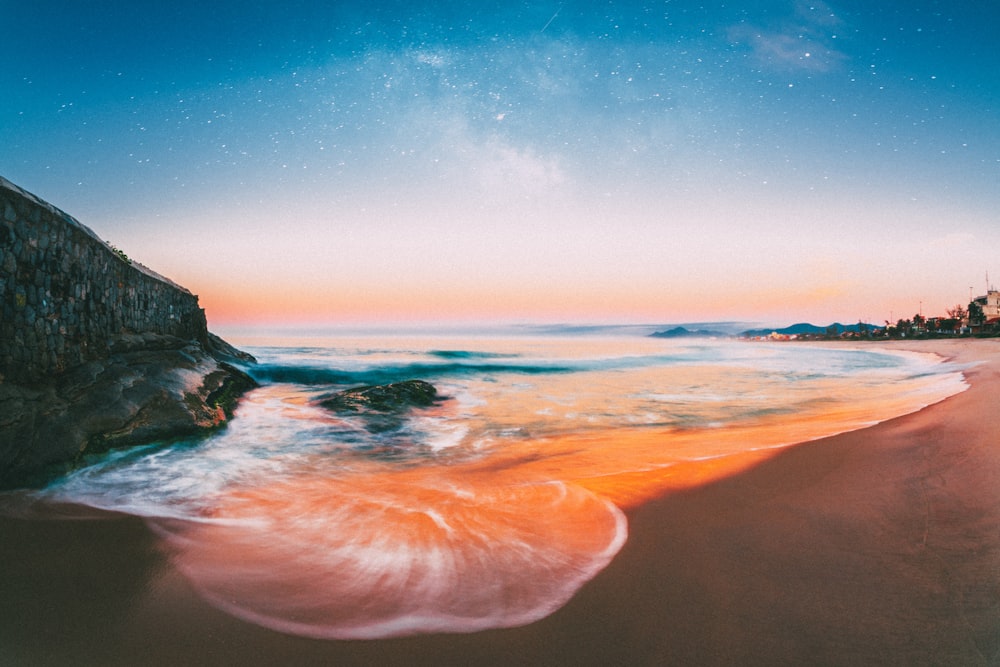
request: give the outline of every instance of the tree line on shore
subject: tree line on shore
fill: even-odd
[[[947,317],[927,317],[919,313],[910,318],[900,318],[895,323],[885,319],[883,326],[860,321],[856,324],[847,325],[836,323],[821,327],[805,323],[774,330],[763,329],[749,330],[737,335],[742,338],[781,340],[833,340],[837,339],[860,340],[954,337],[970,336],[981,337],[1000,336],[1000,323],[985,316],[982,305],[973,300],[967,308],[959,304],[947,311]],[[664,336],[665,332],[657,335]]]

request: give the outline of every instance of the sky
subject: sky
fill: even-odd
[[[212,326],[440,323],[644,323],[727,320],[780,324],[871,321],[938,314],[985,292],[988,271],[1000,276],[1000,52],[995,37],[1000,5],[992,0],[894,2],[763,0],[732,2],[518,2],[122,1],[71,2],[0,0],[4,26],[0,56],[0,175],[66,211],[133,258],[197,293]]]

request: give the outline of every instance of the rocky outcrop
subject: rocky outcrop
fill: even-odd
[[[171,337],[147,334],[120,337],[112,345],[112,352],[107,358],[84,363],[50,380],[28,386],[0,382],[0,488],[35,485],[78,464],[89,454],[101,453],[112,448],[138,445],[200,434],[221,427],[232,417],[238,398],[257,383],[237,367],[208,353],[199,343]]]
[[[135,262],[67,214],[0,177],[0,488],[30,485],[79,462],[84,456],[116,447],[135,445],[194,435],[223,425],[232,415],[238,397],[256,383],[238,367],[254,360],[209,332],[197,295]]]
[[[374,432],[381,432],[398,429],[401,425],[403,416],[413,408],[430,407],[440,400],[436,388],[429,383],[419,380],[408,380],[385,385],[364,386],[336,392],[316,399],[317,404],[336,413],[358,415],[364,419],[368,430]]]

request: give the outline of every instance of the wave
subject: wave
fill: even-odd
[[[350,370],[314,365],[265,364],[248,369],[251,376],[259,382],[291,383],[305,385],[335,385],[364,386],[386,384],[411,379],[425,379],[452,377],[466,377],[475,375],[505,373],[526,375],[559,374],[577,372],[583,369],[566,364],[458,363],[430,363],[423,362],[367,368],[359,370]]]
[[[516,354],[484,352],[461,350],[432,350],[427,353],[435,357],[443,359],[488,359],[517,358],[521,356]]]
[[[364,364],[359,368],[345,368],[334,365],[334,360],[322,359],[312,363],[288,363],[282,358],[245,369],[257,381],[263,383],[284,383],[304,385],[329,385],[364,386],[386,384],[413,379],[427,380],[453,378],[487,377],[498,374],[529,375],[552,375],[634,369],[668,365],[672,366],[696,364],[702,361],[689,353],[683,354],[636,355],[575,359],[526,360],[518,354],[443,349],[428,351],[420,356],[441,360],[437,361],[388,362],[377,365]]]

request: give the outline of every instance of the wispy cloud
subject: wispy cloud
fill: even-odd
[[[727,34],[732,43],[744,46],[759,66],[775,70],[790,71],[798,70],[820,72],[834,70],[846,60],[846,55],[835,46],[839,31],[843,28],[843,21],[828,4],[821,2],[797,2],[790,10],[786,17],[769,25],[743,23],[731,27]]]
[[[483,186],[492,190],[511,190],[526,194],[542,194],[566,183],[567,176],[556,158],[542,155],[529,147],[517,147],[498,139],[491,139],[481,147],[477,177]]]

